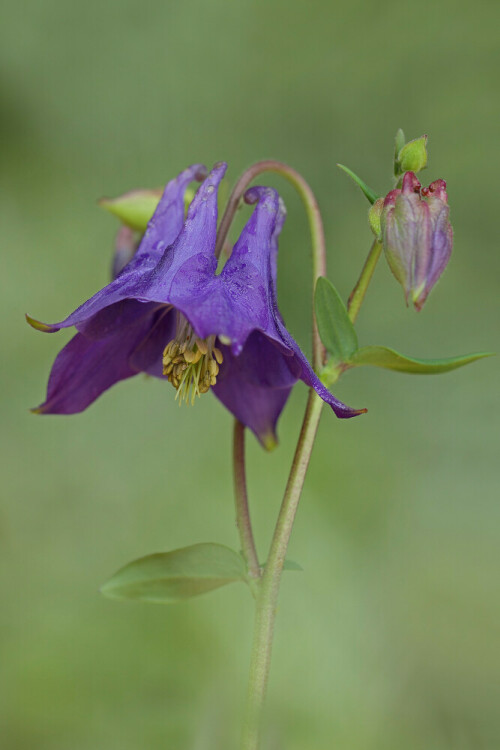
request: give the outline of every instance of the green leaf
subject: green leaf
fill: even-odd
[[[492,355],[492,353],[478,353],[443,359],[418,359],[405,356],[389,348],[380,346],[368,346],[357,349],[350,362],[350,366],[360,366],[369,365],[406,373],[421,374],[437,374],[447,372]]]
[[[326,277],[320,277],[317,282],[315,290],[315,313],[320,337],[324,345],[336,362],[345,362],[349,361],[358,347],[357,335],[353,325],[349,318],[346,308],[336,289]]]
[[[135,600],[158,603],[173,603],[199,595],[236,581],[246,581],[244,565],[240,555],[226,546],[213,543],[202,543],[168,552],[149,555],[134,561],[122,568],[101,588],[101,592],[111,598]]]
[[[373,204],[379,197],[368,185],[351,170],[347,167],[341,164],[336,165],[345,172],[360,188],[370,203]]]

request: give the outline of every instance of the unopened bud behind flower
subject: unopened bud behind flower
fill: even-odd
[[[448,219],[449,209],[447,202],[446,184],[444,180],[437,180],[427,188],[422,188],[414,172],[405,172],[402,183],[402,189],[393,190],[386,196],[381,217],[382,242],[387,260],[394,275],[404,288],[406,300],[411,299],[416,309],[420,310],[432,288],[439,278],[447,264],[452,250],[453,231]]]

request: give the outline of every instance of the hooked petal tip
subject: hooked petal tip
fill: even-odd
[[[199,182],[203,181],[208,175],[208,170],[206,166],[204,165],[200,165],[194,176],[195,180]]]
[[[260,436],[260,440],[264,448],[269,452],[273,451],[277,447],[279,443],[276,434],[272,432],[270,432]]]
[[[57,328],[55,329],[51,326],[44,323],[33,318],[27,314],[25,314],[26,320],[30,326],[37,330],[50,333],[55,332]]]
[[[259,198],[259,195],[257,191],[253,188],[249,188],[245,193],[243,197],[244,202],[248,205],[253,205],[258,202]]]

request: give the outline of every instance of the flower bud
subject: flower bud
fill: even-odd
[[[416,173],[427,167],[427,134],[408,142],[400,149],[396,157],[395,175],[398,176],[410,171]]]
[[[119,218],[124,225],[134,230],[142,233],[146,230],[148,223],[152,216],[160,200],[162,193],[162,189],[138,189],[126,193],[113,199],[103,198],[99,200],[99,205]],[[184,197],[185,212],[187,210],[195,195],[195,190],[189,187],[185,190]]]
[[[452,249],[453,232],[449,220],[449,208],[447,202],[446,183],[443,179],[435,181],[427,188],[422,188],[414,172],[406,172],[403,178],[402,189],[391,190],[385,198],[381,219],[382,242],[387,260],[394,275],[404,288],[407,304],[410,297],[417,311],[421,309],[429,293],[441,275],[448,262]]]
[[[122,223],[134,230],[144,232],[161,198],[162,190],[143,189],[128,192],[114,199],[102,198],[98,204],[119,218]]]

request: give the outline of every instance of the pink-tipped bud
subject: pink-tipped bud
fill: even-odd
[[[403,287],[407,303],[410,298],[416,309],[420,311],[431,290],[441,275],[449,260],[452,249],[453,232],[449,219],[449,208],[447,203],[446,182],[438,179],[426,188],[422,188],[418,179],[413,172],[406,172],[403,178],[401,189],[393,190],[385,197],[381,220],[382,241],[386,257],[393,274]]]

